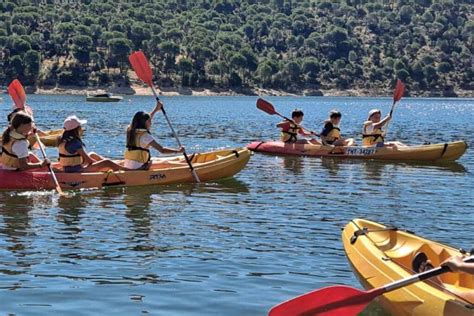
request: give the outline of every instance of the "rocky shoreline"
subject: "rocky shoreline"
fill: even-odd
[[[160,95],[167,96],[326,96],[349,97],[384,97],[391,96],[391,91],[385,91],[381,89],[367,90],[369,89],[358,90],[354,89],[342,90],[331,89],[327,90],[303,90],[296,92],[290,92],[278,90],[257,88],[253,89],[240,89],[232,90],[214,89],[179,87],[163,88],[158,91]],[[133,85],[130,87],[114,87],[86,88],[75,86],[49,87],[27,88],[27,93],[31,93],[45,95],[89,95],[110,92],[114,94],[123,95],[152,95],[151,91],[147,86],[137,85]],[[419,93],[413,92],[408,96],[417,97],[450,97],[473,98],[474,94],[471,90],[459,90],[457,91],[424,91]]]

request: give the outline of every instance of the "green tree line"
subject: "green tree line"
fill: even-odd
[[[0,28],[1,62],[0,84],[7,85],[14,77],[29,85],[50,86],[59,85],[74,85],[88,87],[108,85],[114,82],[130,83],[131,72],[127,56],[134,50],[143,50],[149,58],[161,86],[233,88],[259,87],[293,91],[304,89],[367,89],[387,87],[397,77],[405,81],[416,91],[461,89],[472,90],[473,75],[472,56],[474,25],[474,7],[471,0],[388,0],[368,1],[356,0],[334,1],[304,0],[138,0],[134,1],[114,0],[68,0],[5,0],[0,3]]]

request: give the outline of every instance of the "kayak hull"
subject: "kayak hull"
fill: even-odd
[[[195,182],[187,164],[182,156],[154,160],[150,170],[116,171],[109,171],[85,173],[73,173],[55,172],[62,190],[68,190],[92,188],[101,188],[111,186],[134,186],[174,184]],[[238,148],[229,150],[224,150],[195,154],[192,159],[193,165],[199,178],[203,182],[232,177],[244,168],[251,156],[251,152],[245,148]],[[55,188],[48,170],[42,170],[20,172],[0,170],[0,190],[50,190]]]
[[[405,161],[409,160],[416,161],[434,161],[438,162],[445,161],[454,161],[461,157],[465,152],[467,148],[467,143],[463,141],[435,144],[399,147],[398,148],[390,147],[359,147],[355,146],[349,147],[335,147],[322,145],[304,144],[290,144],[277,141],[271,141],[265,142],[259,141],[247,145],[247,148],[253,151],[271,154],[284,155],[310,156],[323,157],[331,157],[357,159],[371,159],[384,160]]]
[[[60,129],[56,130],[51,130],[44,132],[46,135],[40,137],[41,142],[46,146],[49,147],[57,147],[59,143],[59,140],[62,135],[64,130],[63,129]]]
[[[59,138],[60,138],[64,130],[62,129],[58,129],[56,130],[52,130],[44,131],[45,135],[41,136],[40,135],[40,139],[43,144],[44,145],[48,147],[57,147],[59,142]],[[0,144],[2,140],[1,134],[0,137]]]
[[[342,233],[342,238],[346,254],[355,274],[366,290],[383,286],[391,282],[406,278],[414,274],[411,268],[411,263],[417,252],[424,252],[435,267],[448,258],[454,255],[460,255],[459,251],[448,246],[422,238],[406,232],[395,230],[368,233],[367,235],[358,236],[354,243],[350,243],[354,232],[364,228],[371,230],[382,229],[386,226],[365,220],[355,219],[346,225]],[[433,316],[450,315],[463,316],[474,315],[474,305],[443,289],[430,281],[425,282],[418,282],[406,287],[390,292],[378,298],[383,308],[392,315],[407,316],[411,315],[416,316],[429,315]],[[464,293],[474,290],[474,276],[462,273],[458,274],[448,273],[439,277],[449,290]]]

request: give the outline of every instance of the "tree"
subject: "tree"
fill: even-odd
[[[295,61],[291,61],[286,65],[285,70],[291,80],[296,83],[300,81],[300,77],[301,73],[300,65]]]
[[[32,50],[30,50],[26,52],[26,53],[23,60],[23,64],[25,65],[25,72],[26,80],[28,80],[24,83],[31,85],[34,85],[39,76],[40,70],[41,61],[41,57],[39,52]]]
[[[258,76],[265,87],[271,83],[271,77],[273,73],[272,67],[267,63],[263,63],[259,65],[257,70]]]
[[[73,45],[72,48],[72,52],[74,57],[82,64],[84,64],[89,63],[90,59],[90,54],[92,47],[93,43],[92,38],[86,35],[76,35],[76,36],[72,38]]]
[[[110,54],[109,55],[109,60],[113,63],[117,63],[120,67],[121,73],[123,70],[123,65],[128,62],[128,57],[131,51],[131,47],[132,43],[127,39],[120,38],[116,38],[108,41],[107,46],[108,44]]]

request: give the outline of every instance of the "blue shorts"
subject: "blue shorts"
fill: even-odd
[[[64,172],[69,173],[75,173],[82,172],[83,170],[83,169],[81,165],[78,165],[74,166],[67,166],[63,167]]]

